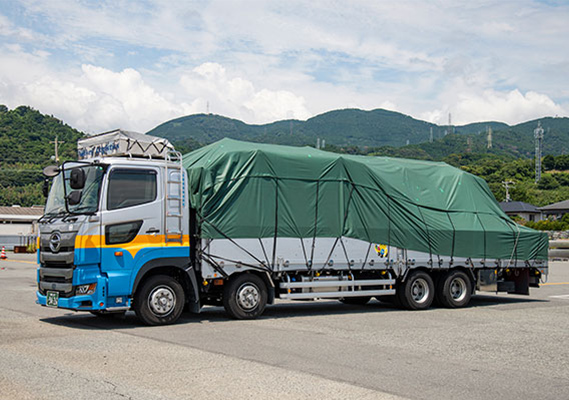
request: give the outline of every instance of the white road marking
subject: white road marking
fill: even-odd
[[[548,296],[551,298],[557,298],[567,300],[569,300],[569,294],[565,295],[564,295]]]

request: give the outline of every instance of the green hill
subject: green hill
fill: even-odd
[[[6,106],[0,105],[0,205],[8,205],[18,204],[22,206],[30,206],[36,204],[42,204],[46,201],[41,194],[41,188],[43,180],[42,168],[55,162],[50,159],[54,154],[54,144],[49,142],[56,139],[65,142],[59,146],[59,155],[60,161],[68,160],[76,158],[77,139],[84,135],[52,116],[43,115],[38,111],[26,106],[21,106],[10,111]]]
[[[380,109],[369,111],[353,109],[331,111],[311,118],[306,121],[286,120],[263,125],[251,125],[232,119],[217,115],[199,114],[182,117],[166,122],[147,132],[148,134],[167,138],[179,147],[193,148],[198,144],[207,144],[226,137],[248,141],[295,145],[315,145],[318,138],[326,140],[326,143],[342,146],[402,146],[408,143],[419,143],[429,140],[430,131],[433,127],[434,137],[442,137],[445,128],[398,113]]]
[[[241,121],[217,115],[201,114],[187,116],[168,121],[147,132],[152,135],[167,138],[184,152],[226,137],[235,139],[258,142],[295,145],[316,145],[318,138],[325,140],[326,144],[340,148],[354,146],[361,148],[402,147],[409,143],[411,147],[404,152],[413,154],[413,149],[421,149],[426,153],[425,157],[437,159],[453,153],[470,152],[480,152],[521,157],[532,157],[534,149],[533,131],[537,125],[537,119],[513,126],[494,121],[474,123],[450,128],[418,120],[400,113],[379,109],[368,111],[356,109],[346,109],[327,112],[304,121],[294,120],[285,120],[263,125],[250,125]],[[544,154],[558,155],[569,151],[569,118],[553,118],[547,117],[540,120],[545,130]],[[493,146],[491,150],[487,149],[487,128],[493,128]],[[432,128],[434,143],[428,143]],[[448,131],[453,132],[445,136]]]

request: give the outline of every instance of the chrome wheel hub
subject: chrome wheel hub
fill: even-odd
[[[251,310],[257,307],[259,303],[260,297],[260,292],[258,287],[252,283],[245,283],[238,289],[236,297],[239,307],[246,311]]]
[[[150,294],[148,299],[150,308],[153,313],[160,316],[165,316],[172,312],[175,306],[176,302],[176,296],[174,292],[170,287],[166,286],[159,286],[153,290]]]
[[[452,298],[456,301],[460,301],[464,299],[467,293],[467,289],[466,284],[463,279],[459,278],[456,278],[451,281],[450,286],[450,293]]]
[[[429,287],[425,279],[419,278],[413,282],[411,289],[412,299],[417,303],[422,303],[428,300],[429,292]]]

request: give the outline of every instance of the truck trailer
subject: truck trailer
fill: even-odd
[[[173,324],[185,310],[198,313],[204,305],[222,306],[235,319],[256,319],[275,299],[298,300],[336,299],[347,304],[363,305],[375,298],[411,310],[423,310],[435,305],[453,308],[466,307],[477,290],[529,295],[529,287],[536,287],[547,278],[548,235],[516,224],[502,211],[483,179],[443,163],[383,157],[358,156],[330,153],[318,149],[243,142],[227,138],[182,156],[166,139],[119,130],[82,139],[78,143],[78,160],[44,169],[48,194],[48,178],[52,178],[44,216],[39,220],[37,304],[91,313],[99,316],[133,310],[142,322],[149,325]]]

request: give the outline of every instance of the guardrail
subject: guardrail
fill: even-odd
[[[548,254],[550,259],[569,259],[569,240],[549,240],[549,250]]]

